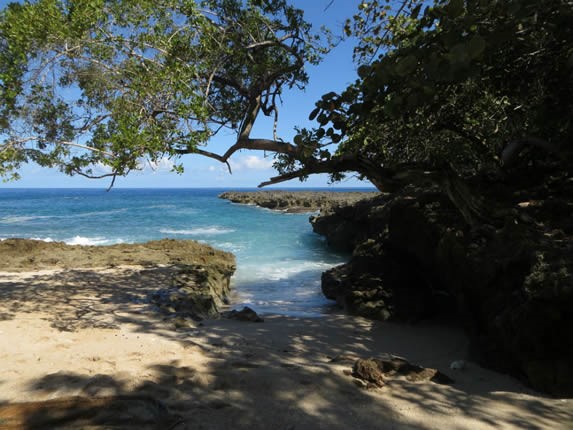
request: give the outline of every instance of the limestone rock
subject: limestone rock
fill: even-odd
[[[199,265],[189,265],[180,268],[177,274],[173,277],[171,287],[160,289],[152,295],[151,300],[161,309],[169,314],[174,314],[180,317],[191,317],[195,319],[215,318],[219,317],[219,307],[226,302],[230,289],[230,274]]]
[[[254,322],[264,322],[264,319],[259,316],[255,311],[250,308],[245,306],[242,310],[238,311],[237,310],[233,310],[224,314],[225,317],[229,319],[234,319],[239,321]]]
[[[373,192],[320,192],[298,191],[276,191],[239,192],[226,192],[219,195],[220,198],[229,200],[235,203],[256,205],[262,207],[274,210],[279,210],[289,212],[309,212],[324,211],[337,206],[350,204],[360,200],[369,198],[377,194]]]
[[[354,363],[353,369],[352,376],[356,378],[364,381],[368,384],[376,387],[380,387],[384,386],[384,375],[381,367],[378,360],[370,358],[371,359],[359,359]]]
[[[408,380],[414,382],[430,381],[440,384],[452,384],[454,381],[449,377],[436,369],[426,368],[416,365],[410,363],[406,360],[398,357],[392,357],[388,358],[376,358],[358,359],[354,364],[352,372],[352,376],[366,383],[366,388],[377,387],[382,387],[389,378],[398,377],[404,377]]]

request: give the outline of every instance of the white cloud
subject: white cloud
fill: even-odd
[[[149,173],[147,172],[160,173],[171,172],[174,165],[173,161],[165,157],[164,157],[157,161],[145,160],[140,162],[139,168],[144,172]]]
[[[245,169],[256,170],[265,170],[271,168],[273,164],[273,159],[260,157],[253,155],[249,155],[247,156],[241,156],[236,159],[230,160],[231,167],[234,171],[247,170]]]
[[[98,162],[98,163],[94,165],[94,174],[97,175],[102,175],[109,174],[113,173],[113,169],[109,166],[102,163],[103,162]]]

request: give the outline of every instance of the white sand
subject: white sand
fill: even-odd
[[[342,315],[332,315],[314,319],[267,316],[263,324],[226,320],[208,321],[194,327],[178,329],[150,309],[143,299],[170,279],[169,269],[124,268],[110,270],[47,271],[28,273],[0,273],[0,403],[53,399],[71,396],[102,396],[133,393],[155,396],[183,418],[176,429],[469,429],[573,429],[573,400],[547,398],[526,388],[512,378],[484,369],[469,361],[463,370],[449,370],[451,361],[467,358],[467,340],[461,330],[437,324],[411,326],[376,322]],[[367,390],[358,387],[344,371],[352,367],[352,361],[330,361],[341,355],[375,357],[385,353],[400,355],[417,364],[440,369],[457,381],[451,386],[394,379],[381,389]]]

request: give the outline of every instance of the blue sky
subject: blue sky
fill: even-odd
[[[214,160],[195,155],[183,156],[182,161],[186,171],[181,175],[171,172],[168,161],[154,168],[148,167],[140,172],[133,172],[124,178],[117,178],[115,187],[215,187],[220,188],[243,187],[253,187],[277,174],[272,167],[272,156],[265,157],[260,151],[243,151],[235,154],[231,160],[233,175],[229,173],[226,166]],[[324,58],[320,65],[308,68],[310,81],[304,92],[296,89],[288,90],[283,95],[283,105],[280,111],[278,135],[285,140],[291,140],[294,135],[294,126],[312,126],[307,117],[314,107],[314,102],[326,93],[343,89],[356,78],[355,66],[352,62],[352,42],[343,42]],[[317,28],[324,25],[331,29],[334,34],[341,34],[345,19],[354,15],[361,0],[332,0],[289,0],[292,4],[304,10],[306,19]],[[105,187],[109,184],[109,179],[97,180],[90,180],[80,177],[70,177],[55,171],[31,165],[21,169],[21,180],[0,185],[4,187]],[[295,180],[279,184],[278,187],[324,187],[329,185],[327,175],[315,175],[305,182]],[[232,144],[234,135],[216,137],[209,145],[208,149],[218,153],[217,148],[224,148]],[[272,137],[272,124],[261,120],[251,135],[255,137]],[[337,187],[363,187],[372,185],[350,178],[333,186]],[[0,6],[4,7],[9,1],[0,0]]]

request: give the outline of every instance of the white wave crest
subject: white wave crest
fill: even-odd
[[[115,244],[125,242],[121,239],[112,240],[101,237],[91,237],[76,236],[72,238],[64,240],[65,243],[69,245],[97,246]]]
[[[283,281],[295,277],[303,275],[308,278],[307,281],[320,282],[320,273],[333,267],[337,264],[317,261],[313,262],[302,262],[292,261],[290,262],[281,264],[276,262],[265,264],[244,264],[238,268],[235,278],[238,282],[269,281]]]
[[[55,240],[50,237],[40,238],[42,237],[32,237],[31,240],[35,240],[47,242],[54,242]]]
[[[244,246],[236,243],[230,242],[215,242],[199,241],[208,244],[216,248],[224,250],[236,254],[242,252],[245,248]]]
[[[69,214],[61,217],[64,218],[86,218],[98,216],[108,215],[112,215],[127,212],[130,208],[117,208],[119,209],[114,209],[98,211],[92,211],[80,213]]]
[[[203,227],[188,229],[167,229],[163,228],[158,231],[165,234],[184,235],[188,235],[192,236],[199,235],[217,235],[231,233],[235,231],[234,229],[231,229],[214,226],[209,227]]]
[[[19,224],[38,219],[51,218],[47,216],[6,216],[8,217],[0,218],[0,224]]]

